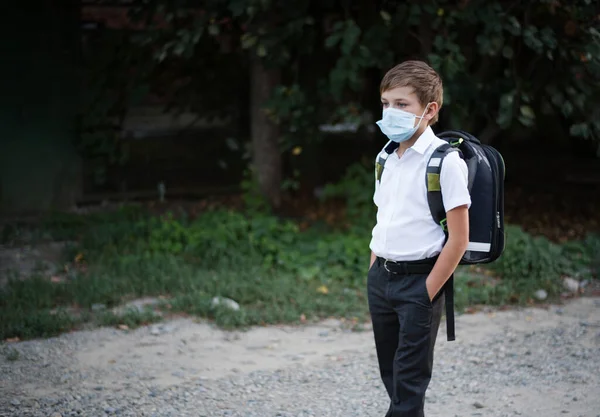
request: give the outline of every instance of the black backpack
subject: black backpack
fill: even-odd
[[[505,243],[504,220],[504,191],[505,169],[504,161],[500,153],[493,147],[483,144],[470,133],[458,131],[445,131],[435,136],[448,143],[439,146],[433,153],[428,162],[425,179],[429,207],[434,221],[439,224],[447,237],[446,212],[443,205],[440,175],[444,158],[451,152],[458,152],[468,167],[468,187],[471,198],[471,206],[469,210],[469,245],[459,264],[466,265],[489,263],[499,258],[504,249]],[[452,276],[445,285],[447,326],[448,340],[454,340],[453,281]],[[380,156],[377,162],[376,175],[380,179],[386,159]],[[399,145],[391,141],[384,149],[388,155],[395,151]]]
[[[468,187],[471,198],[471,206],[469,212],[469,245],[460,262],[461,266],[494,262],[502,254],[505,244],[504,219],[504,192],[505,166],[501,154],[493,147],[483,144],[475,137],[465,131],[446,131],[435,136],[449,143],[439,146],[433,153],[428,164],[426,179],[428,201],[431,213],[436,223],[440,224],[443,230],[447,233],[445,208],[443,207],[442,194],[439,184],[439,178],[444,157],[451,152],[458,151],[466,163],[468,170]]]

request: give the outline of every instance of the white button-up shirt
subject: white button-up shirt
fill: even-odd
[[[374,254],[383,258],[398,261],[418,260],[433,257],[441,252],[445,239],[441,226],[434,221],[428,205],[426,182],[426,168],[430,157],[435,149],[446,142],[436,137],[429,126],[411,148],[407,149],[400,158],[395,151],[388,156],[380,181],[376,180],[374,198],[374,202],[378,209],[377,222],[372,232],[370,247]],[[470,207],[471,201],[468,189],[468,171],[465,163],[455,151],[444,158],[440,175],[440,181],[444,206],[447,212],[463,204]]]

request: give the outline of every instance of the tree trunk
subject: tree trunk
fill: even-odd
[[[3,84],[1,96],[3,100],[0,113],[0,210],[7,212],[36,212],[51,209],[65,209],[73,206],[81,190],[81,162],[75,151],[74,140],[76,134],[77,90],[77,65],[79,54],[79,1],[37,0],[32,3],[8,2],[6,12],[7,34],[0,40],[7,65],[3,65],[0,79]]]
[[[274,88],[280,83],[280,70],[266,68],[258,57],[254,57],[251,64],[251,90],[250,103],[253,164],[260,191],[272,208],[277,209],[281,206],[282,160],[279,142],[279,127],[269,119],[264,109],[265,102],[271,97]]]

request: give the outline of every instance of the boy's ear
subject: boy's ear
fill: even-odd
[[[427,109],[426,113],[424,117],[427,121],[431,121],[438,113],[440,109],[438,103],[436,102],[430,102]]]

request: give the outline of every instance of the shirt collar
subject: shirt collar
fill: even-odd
[[[411,148],[412,149],[420,154],[424,154],[433,141],[435,137],[434,133],[430,126],[428,126],[415,143]]]

